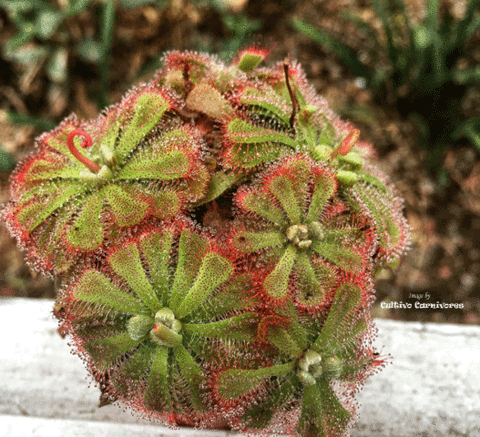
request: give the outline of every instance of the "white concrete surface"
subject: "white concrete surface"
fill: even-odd
[[[97,408],[99,390],[92,385],[80,359],[71,354],[67,339],[63,339],[56,333],[57,325],[51,314],[53,302],[49,300],[11,299],[3,298],[0,302],[0,436],[11,437],[78,437],[170,436],[181,437],[230,437],[239,435],[222,431],[198,431],[190,429],[171,430],[137,418],[115,405]],[[376,319],[379,332],[378,346],[393,356],[393,363],[377,374],[368,379],[363,390],[356,396],[360,404],[360,417],[351,437],[480,437],[480,327],[440,324],[406,323]]]
[[[182,429],[178,430],[161,427],[119,423],[86,421],[80,420],[49,419],[30,417],[23,417],[7,415],[0,415],[0,434],[4,437],[68,437],[72,436],[79,437],[192,437],[230,437],[237,434],[215,431],[203,431],[191,429]]]

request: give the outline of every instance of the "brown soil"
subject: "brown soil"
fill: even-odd
[[[239,18],[245,13],[250,19],[261,19],[263,24],[256,38],[259,43],[273,47],[267,62],[275,62],[289,56],[300,61],[316,90],[327,99],[332,108],[355,123],[362,130],[362,138],[375,144],[379,157],[379,164],[395,183],[405,200],[405,211],[413,231],[413,240],[410,250],[397,271],[386,271],[377,281],[377,303],[374,310],[376,316],[409,320],[479,324],[480,320],[480,163],[478,153],[466,142],[458,141],[448,152],[444,162],[448,175],[442,185],[426,171],[426,152],[417,144],[418,132],[414,122],[401,116],[395,108],[378,106],[369,90],[362,88],[359,82],[332,52],[317,45],[291,27],[290,22],[293,17],[301,18],[324,28],[357,50],[360,56],[366,56],[369,40],[341,16],[346,11],[356,14],[380,29],[380,23],[367,0],[258,1],[254,0],[224,0],[225,11]],[[56,82],[46,73],[46,62],[18,63],[0,54],[0,145],[13,155],[17,162],[32,151],[33,139],[42,131],[30,126],[14,126],[7,118],[7,111],[51,119],[56,123],[73,111],[81,118],[93,118],[100,112],[94,99],[100,88],[99,72],[96,65],[81,58],[75,51],[76,44],[87,37],[99,38],[98,9],[102,2],[97,1],[82,14],[68,19],[68,25],[48,40],[51,46],[65,48],[68,80]],[[129,87],[152,77],[152,72],[138,78],[144,63],[154,61],[167,50],[179,49],[223,51],[233,36],[224,23],[221,12],[206,1],[171,0],[162,10],[152,4],[129,9],[121,6],[117,7],[110,73],[110,102],[116,102]],[[0,296],[54,297],[54,281],[34,273],[25,266],[24,257],[2,226],[0,233]],[[463,303],[464,309],[382,309],[380,303],[395,302]],[[15,28],[0,5],[0,47],[15,34]],[[472,116],[479,116],[480,96],[479,91],[470,93],[464,109]],[[415,21],[420,21],[424,13],[422,0],[410,0],[408,4]],[[8,172],[0,173],[1,190],[0,203],[8,199]],[[456,12],[461,15],[465,3],[451,0]],[[46,43],[34,40],[27,47],[37,47]],[[360,113],[355,105],[364,108]],[[59,0],[51,4],[64,4]]]

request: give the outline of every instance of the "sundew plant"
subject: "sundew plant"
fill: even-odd
[[[402,213],[403,203],[390,181],[373,165],[374,148],[360,139],[360,132],[352,125],[339,119],[309,85],[299,64],[289,59],[269,67],[260,66],[268,51],[253,46],[238,53],[229,66],[207,54],[175,51],[165,54],[162,67],[151,82],[135,88],[95,120],[83,121],[72,115],[52,131],[37,138],[35,152],[17,167],[10,180],[10,200],[1,215],[34,269],[60,278],[62,286],[53,310],[101,391],[101,404],[119,401],[148,418],[165,424],[237,430],[252,434],[280,433],[301,436],[347,436],[357,417],[354,395],[366,379],[386,364],[372,344],[376,331],[370,313],[374,298],[373,277],[383,268],[395,267],[409,244],[409,228]]]

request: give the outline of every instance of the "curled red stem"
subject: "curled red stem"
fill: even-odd
[[[67,138],[67,145],[70,151],[75,158],[82,163],[94,173],[98,173],[101,168],[98,164],[90,160],[84,156],[80,154],[76,147],[74,143],[74,138],[79,135],[84,137],[81,147],[86,149],[92,145],[92,139],[90,135],[86,132],[81,129],[75,129],[70,132]]]

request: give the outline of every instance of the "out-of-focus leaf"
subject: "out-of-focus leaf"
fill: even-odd
[[[0,171],[3,172],[12,170],[15,166],[15,160],[11,154],[7,152],[0,146]]]
[[[47,119],[21,114],[14,112],[8,112],[7,115],[9,122],[16,125],[30,125],[41,131],[48,131],[53,129],[56,127],[57,123]]]
[[[104,6],[101,21],[101,56],[99,65],[100,69],[101,89],[100,102],[99,100],[100,106],[107,106],[109,102],[108,95],[110,84],[110,69],[111,51],[114,31],[115,11],[115,5],[113,1],[108,1]]]
[[[477,11],[480,4],[480,0],[470,0],[467,6],[467,9],[462,19],[459,23],[455,30],[453,37],[455,38],[451,38],[450,45],[451,43],[450,50],[454,50],[463,46],[468,38],[473,35],[480,26],[480,17],[474,15]]]
[[[15,55],[18,48],[25,44],[29,41],[35,36],[34,28],[31,24],[26,26],[19,32],[7,41],[4,52],[8,58],[13,58]]]
[[[120,0],[120,2],[124,7],[129,8],[133,8],[149,4],[153,4],[155,5],[160,9],[168,5],[169,1],[170,0]]]
[[[16,0],[8,1],[2,2],[2,7],[6,9],[10,14],[18,14],[31,11],[36,7],[44,5],[44,1],[40,0],[39,1],[33,0]]]
[[[48,51],[45,47],[41,47],[32,45],[28,45],[20,48],[12,49],[9,45],[6,49],[4,53],[5,56],[8,60],[26,65],[35,64],[40,62],[48,55]]]
[[[35,24],[35,32],[38,37],[42,39],[47,39],[56,31],[63,19],[63,15],[60,11],[51,9],[46,9],[46,10],[39,12]]]
[[[466,121],[459,126],[455,131],[452,136],[456,139],[463,137],[467,138],[477,149],[480,153],[480,117],[475,117],[477,118],[472,118]]]
[[[85,61],[91,63],[98,64],[101,58],[102,54],[102,48],[101,43],[90,38],[88,38],[83,40],[77,45],[76,50],[77,54]]]
[[[228,39],[223,46],[222,57],[228,59],[243,46],[246,46],[253,33],[259,31],[263,25],[263,21],[259,19],[251,19],[245,13],[241,14],[226,14],[221,17],[224,25],[232,34],[231,38]]]
[[[464,70],[457,70],[454,75],[454,76],[456,83],[463,84],[480,84],[480,66],[476,66],[476,67],[470,69]]]
[[[327,34],[309,23],[295,18],[291,23],[294,28],[310,38],[314,41],[329,48],[330,49],[345,62],[355,75],[366,78],[369,82],[372,77],[372,70],[358,58],[357,54],[345,44],[331,37]]]
[[[474,35],[479,29],[480,31],[480,17],[475,18],[477,19],[472,20],[467,29],[467,39],[468,39]]]
[[[386,50],[391,63],[395,66],[396,61],[398,56],[398,49],[395,43],[394,34],[394,28],[391,24],[391,20],[390,19],[393,14],[391,14],[391,3],[377,0],[371,0],[374,8],[382,23],[382,26],[385,33],[387,39]],[[401,6],[405,9],[405,5],[402,2]]]
[[[61,48],[55,51],[54,51],[50,58],[46,68],[47,73],[51,80],[55,82],[62,83],[66,81],[68,73],[67,67],[68,57],[68,52],[66,48]]]
[[[72,16],[76,15],[82,12],[87,8],[91,1],[92,0],[69,0],[69,5],[66,11],[66,14]]]
[[[371,39],[374,41],[377,46],[380,44],[378,39],[377,32],[374,27],[357,16],[349,13],[346,13],[342,15],[346,19],[357,26],[361,30]]]

